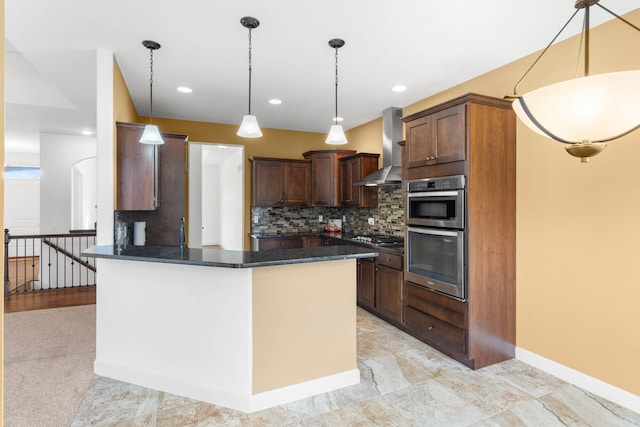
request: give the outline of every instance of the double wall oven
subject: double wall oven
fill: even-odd
[[[465,177],[461,175],[406,181],[407,200],[406,215],[407,235],[405,241],[405,279],[416,284],[432,289],[452,297],[462,300],[466,299],[466,249],[465,229],[466,225],[465,204]]]

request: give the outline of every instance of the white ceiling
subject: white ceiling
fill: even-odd
[[[45,132],[77,134],[83,129],[95,129],[96,48],[113,50],[139,114],[149,114],[149,52],[140,43],[147,38],[159,42],[163,47],[154,54],[154,116],[238,125],[247,108],[248,62],[248,31],[239,23],[241,16],[255,16],[261,25],[253,31],[253,86],[252,109],[262,127],[327,132],[334,115],[334,50],[327,45],[330,38],[343,38],[347,43],[339,52],[339,112],[346,130],[381,116],[382,109],[391,106],[403,107],[545,47],[574,11],[574,0],[538,0],[534,3],[510,0],[384,0],[262,1],[162,0],[5,0],[6,44],[6,134],[30,134],[35,129]],[[602,0],[603,5],[621,15],[638,7],[638,0]],[[592,26],[613,18],[598,7],[592,7]],[[560,37],[565,38],[580,31],[582,12]],[[390,88],[399,83],[409,87],[405,93],[393,93]],[[175,90],[180,84],[193,88],[193,94],[182,94]],[[277,107],[267,101],[274,96],[284,102]]]

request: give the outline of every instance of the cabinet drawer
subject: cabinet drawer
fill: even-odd
[[[303,237],[303,247],[306,248],[313,248],[322,246],[322,238],[320,237]]]
[[[276,239],[259,239],[259,250],[281,249],[296,248],[303,248],[303,238],[278,238]]]
[[[466,331],[455,327],[414,309],[410,307],[405,307],[405,325],[416,337],[427,342],[445,353],[466,354]]]
[[[383,265],[399,270],[403,270],[403,255],[387,252],[382,251],[380,250],[377,259],[376,257],[376,262],[381,265]]]
[[[466,303],[450,298],[409,282],[405,282],[405,305],[416,310],[429,315],[442,321],[461,329],[467,329],[467,307]]]

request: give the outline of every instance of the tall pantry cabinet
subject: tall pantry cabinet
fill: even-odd
[[[406,138],[403,151],[403,181],[444,176],[464,175],[466,179],[466,211],[465,230],[467,297],[465,302],[404,280],[404,326],[408,332],[470,367],[474,369],[515,357],[515,290],[516,129],[515,116],[510,103],[501,99],[475,94],[468,94],[403,118]]]

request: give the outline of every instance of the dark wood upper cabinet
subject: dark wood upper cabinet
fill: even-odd
[[[143,131],[144,125],[124,123],[117,123],[117,161],[116,210],[154,210],[158,205],[158,182],[157,178],[158,152],[157,146],[138,143]]]
[[[249,159],[252,164],[252,206],[305,206],[311,203],[311,162],[306,160],[253,157]]]
[[[354,155],[340,158],[339,163],[341,179],[340,204],[344,206],[363,207],[377,207],[378,203],[378,191],[377,187],[355,186],[354,183],[358,182],[364,177],[374,172],[378,169],[378,162],[379,154],[364,153],[360,153]]]
[[[178,202],[184,209],[186,186],[186,153],[187,135],[162,133],[165,144],[159,145],[152,145],[139,143],[145,124],[138,124],[117,122],[117,165],[116,210],[135,211],[154,210],[164,203],[172,204]]]
[[[354,150],[320,150],[318,151],[310,151],[303,153],[303,158],[311,160],[311,198],[313,206],[340,206],[341,174],[341,170],[338,162],[340,158],[352,155],[356,153]]]
[[[147,221],[147,245],[179,245],[179,224],[182,217],[186,218],[187,192],[187,135],[162,133],[164,144],[158,146],[138,143],[145,125],[117,122],[117,166],[116,211],[150,211],[140,218]]]
[[[406,122],[406,134],[407,168],[412,168],[465,160],[466,135],[465,130],[465,104],[458,105]]]

